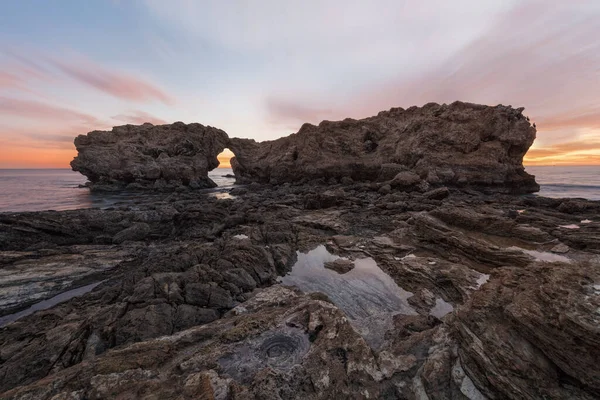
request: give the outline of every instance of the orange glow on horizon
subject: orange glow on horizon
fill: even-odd
[[[12,169],[29,168],[38,168],[42,169],[59,168],[70,168],[70,163],[77,154],[75,149],[36,148],[16,147],[10,147],[0,146],[0,168]]]
[[[600,140],[594,137],[586,140],[575,141],[555,144],[543,147],[532,147],[524,157],[524,165],[540,165],[562,165],[566,166],[589,165],[600,165]]]
[[[558,165],[567,166],[600,165],[600,147],[595,143],[567,143],[541,148],[531,148],[522,161],[525,166],[547,166]],[[70,168],[70,163],[77,154],[75,149],[42,148],[19,146],[5,146],[0,146],[0,169],[21,168]],[[230,160],[234,155],[228,148],[217,156],[220,164],[217,168],[231,168]]]
[[[218,159],[220,164],[219,164],[218,168],[231,168],[230,159],[235,156],[234,155],[230,150],[226,148],[223,152],[218,155],[217,158]]]
[[[600,166],[600,156],[596,157],[587,157],[583,158],[569,157],[562,157],[559,156],[541,160],[531,159],[525,158],[523,162],[523,166],[552,166],[556,165],[567,166]]]

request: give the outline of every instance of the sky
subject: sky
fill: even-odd
[[[232,137],[271,140],[297,131],[304,122],[367,117],[392,107],[422,105],[429,102],[448,103],[458,100],[493,105],[522,106],[537,126],[538,138],[526,157],[527,165],[600,164],[600,0],[370,0],[240,1],[166,0],[8,0],[0,2],[0,168],[66,168],[76,153],[72,142],[76,135],[124,124],[196,122],[221,128]]]

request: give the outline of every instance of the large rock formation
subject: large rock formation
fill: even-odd
[[[400,173],[404,173],[391,183],[397,186],[417,185],[420,179],[434,185],[466,186],[507,193],[528,193],[540,190],[533,176],[526,173],[522,164],[523,157],[535,139],[536,130],[522,114],[523,108],[516,109],[500,105],[494,107],[458,102],[448,105],[428,104],[422,107],[396,108],[362,120],[347,119],[335,122],[323,121],[317,126],[305,123],[298,133],[280,139],[260,143],[246,139],[232,139],[229,147],[235,154],[232,165],[239,182],[283,183],[322,178],[329,179],[351,178],[360,181],[390,181]]]
[[[179,121],[173,124],[156,126],[147,123],[140,126],[128,125],[115,127],[110,131],[95,131],[76,137],[75,144],[79,154],[71,163],[72,168],[88,177],[92,190],[137,189],[171,190],[183,186],[194,188],[206,188],[217,186],[208,176],[208,172],[220,165],[216,157],[226,146],[229,137],[224,131],[195,123],[187,125]]]
[[[526,173],[522,164],[523,157],[535,139],[536,130],[522,114],[523,108],[515,109],[501,105],[494,107],[456,102],[450,105],[428,104],[422,107],[396,108],[362,120],[347,119],[337,122],[323,121],[318,126],[304,124],[298,133],[280,139],[260,143],[247,139],[229,139],[225,131],[196,124],[186,125],[180,122],[169,125],[154,126],[150,124],[119,126],[108,132],[96,131],[76,137],[75,144],[79,154],[71,163],[73,169],[87,176],[93,190],[136,189],[171,190],[183,187],[204,188],[216,186],[207,173],[219,165],[217,155],[227,146],[235,153],[232,164],[238,183],[258,182],[275,184],[324,179],[388,182],[391,188],[427,190],[431,186],[462,186],[491,192],[514,193],[528,193],[540,190],[534,177]]]

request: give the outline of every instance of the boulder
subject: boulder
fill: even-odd
[[[390,185],[394,187],[407,188],[413,187],[418,184],[421,180],[419,176],[415,173],[411,171],[405,171],[399,173],[391,180]]]
[[[354,262],[350,260],[340,258],[333,261],[327,262],[324,265],[325,268],[332,270],[340,274],[344,274],[354,269]]]
[[[536,137],[536,130],[522,113],[523,109],[499,105],[495,107],[459,102],[448,105],[428,104],[422,107],[396,108],[381,112],[376,116],[360,120],[324,121],[318,125],[304,124],[297,133],[276,140],[259,143],[249,139],[230,139],[229,147],[236,155],[231,162],[238,183],[299,182],[314,179],[351,178],[355,181],[386,181],[404,171],[411,171],[422,179],[434,185],[459,186],[504,193],[530,193],[540,190],[532,175],[525,172],[521,161]]]
[[[587,201],[583,200],[571,199],[566,199],[565,201],[561,202],[557,209],[563,213],[574,214],[584,212],[591,206]]]
[[[136,190],[171,190],[182,187],[196,189],[217,186],[208,176],[208,172],[220,165],[217,156],[227,145],[228,137],[226,133],[219,129],[194,123],[187,125],[180,121],[170,125],[155,126],[149,123],[138,126],[128,125],[115,127],[110,131],[94,131],[84,135],[80,135],[74,140],[78,154],[71,163],[72,170],[80,172],[88,178],[91,190],[99,191],[127,189]]]
[[[380,187],[378,191],[381,194],[387,194],[391,193],[392,189],[391,185],[387,184],[385,184]]]

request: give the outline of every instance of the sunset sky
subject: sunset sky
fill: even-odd
[[[459,100],[494,105],[500,103],[526,107],[525,113],[538,125],[538,138],[526,158],[527,164],[600,164],[600,0],[427,0],[327,0],[282,1],[278,0],[232,1],[170,0],[8,0],[0,2],[0,168],[66,167],[75,154],[73,139],[76,135],[123,124],[195,122],[222,128],[232,137],[253,138],[260,141],[277,138],[297,131],[303,122],[367,117],[392,107]]]

